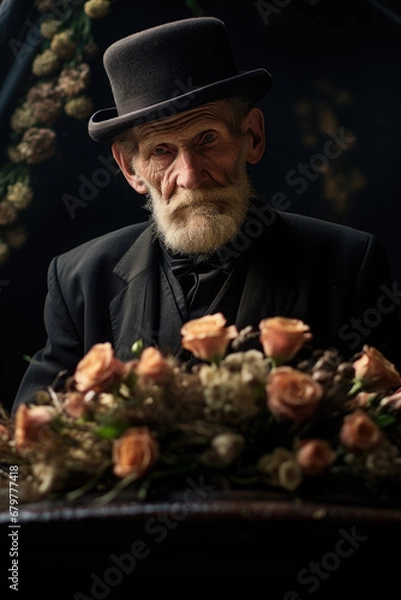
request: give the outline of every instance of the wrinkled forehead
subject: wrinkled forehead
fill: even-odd
[[[165,133],[168,134],[174,132],[181,133],[186,130],[188,131],[197,127],[206,127],[215,125],[219,123],[224,125],[227,121],[229,110],[229,103],[225,100],[221,100],[203,105],[153,122],[139,125],[133,128],[133,132],[138,142],[140,142],[150,137]]]

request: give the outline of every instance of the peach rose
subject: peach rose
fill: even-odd
[[[288,419],[296,421],[302,421],[307,419],[312,416],[323,395],[323,387],[309,375],[290,367],[283,366],[276,369],[269,374],[266,384],[267,402],[268,407],[275,416],[282,419]]]
[[[72,392],[67,393],[63,403],[63,408],[66,414],[72,418],[76,419],[81,417],[87,413],[88,407],[87,403],[85,403],[85,395],[80,392]]]
[[[297,354],[307,341],[313,338],[308,326],[303,321],[296,319],[281,317],[274,317],[261,320],[259,324],[260,336],[260,341],[263,347],[264,352],[267,356],[272,358],[278,363],[289,361]]]
[[[309,476],[315,476],[323,474],[333,463],[337,457],[336,452],[332,449],[330,445],[326,440],[318,439],[310,439],[302,442],[297,454],[297,461],[303,473]]]
[[[142,352],[136,367],[136,372],[139,377],[146,381],[153,381],[156,383],[163,383],[170,377],[173,371],[171,366],[167,359],[162,354],[159,350],[153,347],[147,347]]]
[[[5,425],[0,423],[0,440],[6,440],[10,439],[11,435],[9,430]]]
[[[233,325],[226,327],[226,320],[222,313],[217,313],[212,315],[207,315],[203,317],[189,321],[181,328],[182,340],[182,346],[193,353],[198,358],[208,361],[220,360],[225,354],[229,344],[238,334],[237,328]]]
[[[133,427],[126,430],[121,437],[116,440],[113,445],[112,456],[114,464],[114,472],[116,476],[123,478],[131,474],[135,474],[139,478],[143,476],[157,461],[159,454],[159,446],[157,441],[151,434],[147,427]]]
[[[377,390],[378,388],[385,389],[401,386],[401,376],[394,364],[387,360],[380,351],[373,347],[365,345],[363,348],[363,355],[353,363],[355,374],[355,379],[360,380],[363,384],[365,389],[370,389]]]
[[[123,379],[128,374],[130,367],[130,363],[124,363],[115,357],[113,348],[110,342],[94,344],[92,347],[77,365],[74,375],[75,386],[77,390],[84,393],[91,390],[98,392],[104,391],[110,383],[119,378]]]
[[[399,388],[392,394],[383,398],[380,403],[381,406],[385,406],[390,408],[393,410],[397,411],[401,410],[401,388]]]
[[[340,440],[345,447],[351,450],[368,450],[376,446],[382,439],[382,433],[379,428],[362,409],[358,409],[344,417],[343,423],[340,432]]]
[[[18,450],[25,450],[31,448],[35,445],[49,446],[54,439],[55,435],[50,426],[57,413],[56,408],[49,406],[33,406],[29,407],[25,404],[20,404],[17,409],[15,417],[15,445]]]

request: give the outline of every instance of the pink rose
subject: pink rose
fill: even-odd
[[[97,392],[106,391],[107,387],[116,380],[123,380],[129,373],[135,361],[124,363],[115,357],[113,348],[110,342],[95,344],[77,365],[74,375],[75,386],[78,391],[84,393],[91,390]]]
[[[29,407],[25,404],[20,404],[17,409],[15,417],[15,443],[17,450],[24,450],[29,449],[36,445],[50,446],[55,437],[55,433],[51,429],[50,425],[57,413],[56,408],[49,406],[31,406]]]
[[[323,474],[334,462],[337,456],[335,452],[327,441],[320,439],[310,439],[302,442],[298,451],[297,452],[297,461],[303,473],[309,476],[317,476]]]
[[[217,313],[213,315],[207,315],[203,317],[189,321],[181,328],[182,340],[182,346],[193,353],[197,357],[203,360],[208,361],[220,360],[224,356],[231,341],[238,335],[238,331],[234,325],[226,327],[226,320],[222,313]]]
[[[344,417],[343,423],[340,432],[340,440],[345,447],[351,450],[368,450],[376,446],[382,439],[382,433],[379,428],[362,409],[358,409]]]
[[[9,430],[5,425],[0,423],[0,439],[3,440],[7,440],[11,438],[11,435]]]
[[[399,388],[392,394],[383,398],[380,403],[381,406],[385,406],[397,411],[401,410],[401,388]]]
[[[85,396],[83,393],[71,391],[65,396],[63,404],[63,408],[66,414],[72,418],[76,419],[81,417],[86,414],[88,409],[88,404],[84,401]]]
[[[266,356],[273,358],[276,363],[282,363],[290,360],[297,354],[307,341],[313,338],[308,326],[300,320],[281,317],[265,318],[259,323],[260,335],[260,341]]]
[[[147,347],[142,352],[139,361],[136,366],[136,374],[144,381],[153,381],[156,383],[163,383],[173,374],[172,366],[159,350],[153,347]]]
[[[353,363],[355,374],[355,379],[360,380],[363,384],[365,389],[370,389],[374,391],[380,389],[388,389],[393,387],[397,387],[401,385],[401,376],[394,364],[387,360],[380,351],[373,347],[365,345],[363,348],[363,355]]]
[[[133,427],[126,430],[121,437],[116,440],[113,445],[112,456],[114,464],[114,472],[116,476],[122,478],[135,473],[139,479],[155,464],[159,456],[159,446],[157,441],[151,434],[147,427]]]
[[[283,366],[276,369],[269,374],[266,385],[267,400],[267,404],[272,414],[281,419],[288,419],[296,421],[302,421],[307,419],[313,415],[323,395],[323,387],[309,375],[290,367]]]

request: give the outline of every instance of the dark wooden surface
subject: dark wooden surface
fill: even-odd
[[[198,493],[190,494],[178,491],[165,497],[138,503],[128,491],[106,506],[94,506],[92,496],[71,505],[61,501],[22,504],[19,511],[20,587],[18,598],[30,598],[34,589],[43,598],[84,600],[110,598],[130,599],[145,595],[173,594],[174,598],[270,598],[274,600],[381,598],[392,598],[399,575],[399,542],[401,530],[401,510],[394,508],[379,508],[359,503],[356,498],[306,501],[268,492],[241,491]],[[0,514],[1,541],[7,540],[9,516],[6,511]],[[0,562],[4,568],[10,560],[5,553]]]

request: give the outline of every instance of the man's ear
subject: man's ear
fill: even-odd
[[[114,142],[112,145],[112,150],[113,156],[120,168],[124,176],[127,181],[135,191],[142,195],[147,193],[148,189],[145,183],[135,172],[133,168],[131,154],[126,152],[124,148],[124,143]]]
[[[244,119],[242,125],[243,130],[248,137],[249,145],[248,143],[246,159],[248,163],[255,164],[259,162],[264,153],[266,144],[264,116],[262,111],[258,107],[253,107]]]

